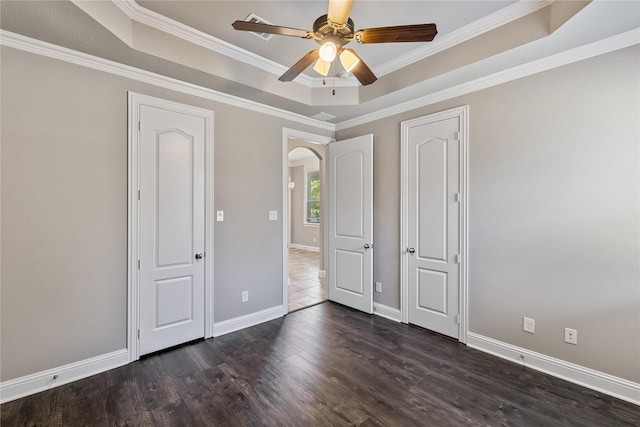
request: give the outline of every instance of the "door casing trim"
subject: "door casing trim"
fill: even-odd
[[[139,323],[139,271],[137,267],[139,256],[139,228],[138,224],[139,214],[138,198],[139,180],[139,132],[140,106],[144,105],[166,109],[203,118],[205,123],[205,258],[204,291],[205,295],[204,338],[211,338],[213,334],[213,293],[214,289],[213,268],[214,255],[213,250],[213,214],[214,176],[213,172],[214,160],[214,148],[213,131],[214,115],[213,111],[178,103],[133,92],[128,92],[128,176],[127,243],[127,347],[130,362],[139,359],[139,341],[138,337]]]
[[[401,317],[403,323],[409,323],[408,267],[409,255],[407,251],[408,245],[408,217],[409,213],[408,206],[408,154],[409,132],[411,128],[451,118],[459,118],[460,127],[459,178],[460,207],[459,244],[460,251],[459,274],[459,341],[466,344],[468,328],[468,146],[469,142],[468,127],[469,106],[465,105],[460,107],[401,122],[401,234],[400,249],[401,271]]]

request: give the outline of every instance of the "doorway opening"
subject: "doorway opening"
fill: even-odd
[[[325,156],[329,143],[334,142],[333,138],[289,128],[283,128],[282,139],[282,226],[283,256],[282,305],[283,315],[326,300],[327,294],[324,279],[327,273],[327,245],[324,243],[328,241],[327,215],[323,215],[323,206],[326,206],[326,165]],[[302,178],[295,179],[296,160],[303,165],[302,159],[295,159],[296,153],[292,155],[292,167],[289,166],[289,153],[300,147],[305,157],[316,158],[318,174],[307,175],[303,171]],[[304,226],[304,217],[297,225],[292,218],[296,209],[304,213],[308,224],[306,228],[311,230],[314,225],[317,232],[315,243],[312,236],[309,244],[297,243],[295,226]],[[296,189],[302,194],[306,194],[307,183],[316,179],[319,174],[319,201],[316,205],[317,193],[306,199],[307,195],[302,197],[296,206],[290,199]],[[291,275],[299,278],[306,282],[317,281],[316,290],[311,290],[311,283],[293,286],[290,299],[290,261],[293,265]],[[301,295],[292,295],[296,291],[300,291]],[[322,299],[311,302],[318,296]],[[295,247],[296,243],[303,247]],[[304,171],[304,166],[298,170]]]
[[[307,147],[308,142],[289,138],[287,161],[288,173],[287,177],[288,211],[288,252],[288,302],[287,311],[292,312],[327,301],[327,292],[321,255],[323,244],[322,232],[323,216],[324,172],[324,146]]]

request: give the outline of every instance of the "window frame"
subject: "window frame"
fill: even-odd
[[[311,227],[319,227],[321,219],[321,212],[318,216],[318,222],[308,222],[308,206],[310,201],[317,202],[321,210],[321,198],[319,194],[318,200],[310,200],[310,188],[309,175],[316,172],[318,173],[318,181],[321,187],[321,178],[319,168],[307,168],[306,165],[303,167],[304,175],[304,181],[303,204],[303,225]]]

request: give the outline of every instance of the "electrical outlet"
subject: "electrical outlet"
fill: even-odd
[[[379,293],[383,292],[382,291],[382,286],[381,282],[375,282],[375,291]]]
[[[577,345],[577,330],[569,328],[565,328],[565,336],[564,340],[565,342],[570,344]]]
[[[249,294],[248,291],[243,291],[242,294],[242,302],[247,302],[249,298]]]
[[[523,331],[530,333],[535,333],[535,319],[524,317],[523,318]]]

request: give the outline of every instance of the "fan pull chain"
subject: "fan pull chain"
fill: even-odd
[[[333,78],[332,81],[332,94],[334,97],[336,92],[335,89],[335,78]],[[326,86],[327,84],[326,78],[323,77],[322,84],[323,82],[323,86]]]

